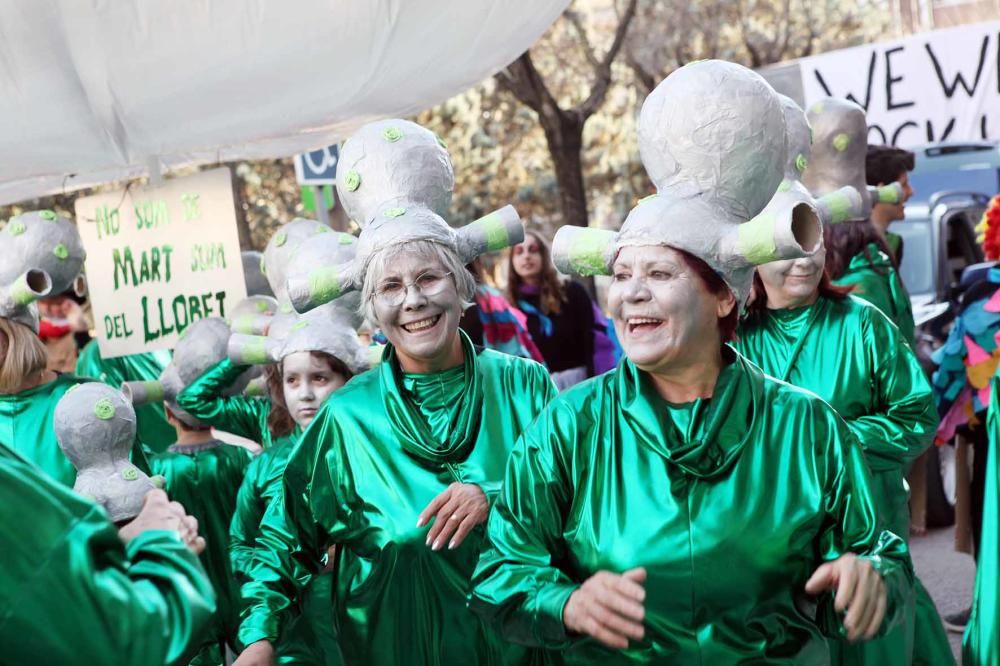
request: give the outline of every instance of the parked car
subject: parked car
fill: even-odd
[[[917,353],[927,372],[934,372],[930,354],[943,343],[954,319],[963,287],[962,276],[965,268],[983,261],[982,249],[976,239],[975,227],[991,197],[1000,191],[1000,142],[951,142],[915,147],[916,164],[908,179],[915,193],[907,204],[905,220],[892,225],[891,231],[903,237],[903,258],[900,268],[900,275],[910,294],[916,326]],[[951,451],[940,451],[933,446],[927,457],[927,527],[950,525],[954,519],[954,489]]]

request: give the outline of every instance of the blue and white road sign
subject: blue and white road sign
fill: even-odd
[[[339,148],[336,144],[324,148],[296,155],[294,161],[297,182],[301,185],[336,185],[336,173],[339,154]]]

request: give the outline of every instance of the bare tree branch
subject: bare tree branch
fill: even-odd
[[[589,96],[579,105],[571,110],[583,120],[591,116],[602,104],[609,88],[612,76],[611,68],[612,64],[622,47],[628,30],[636,11],[637,0],[629,0],[625,10],[620,20],[611,46],[595,71],[596,79]]]

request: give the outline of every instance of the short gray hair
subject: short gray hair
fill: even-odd
[[[461,307],[463,311],[474,304],[476,285],[473,277],[454,250],[442,244],[427,240],[420,240],[390,246],[376,252],[369,261],[365,271],[361,297],[361,313],[372,327],[379,326],[375,313],[373,298],[377,287],[388,267],[394,263],[401,255],[414,255],[430,264],[436,259],[450,273],[461,301]]]

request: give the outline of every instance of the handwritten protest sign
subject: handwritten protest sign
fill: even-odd
[[[869,142],[890,144],[904,147],[933,142],[1000,138],[1000,20],[934,31],[905,38],[835,51],[799,60],[806,107],[825,97],[832,96],[850,99],[865,108],[869,126]]]
[[[101,354],[104,358],[172,348],[186,327],[203,317],[224,316],[246,295],[229,170],[221,168],[171,180],[158,187],[131,188],[80,198],[75,203],[76,218],[87,254],[86,271]]]

